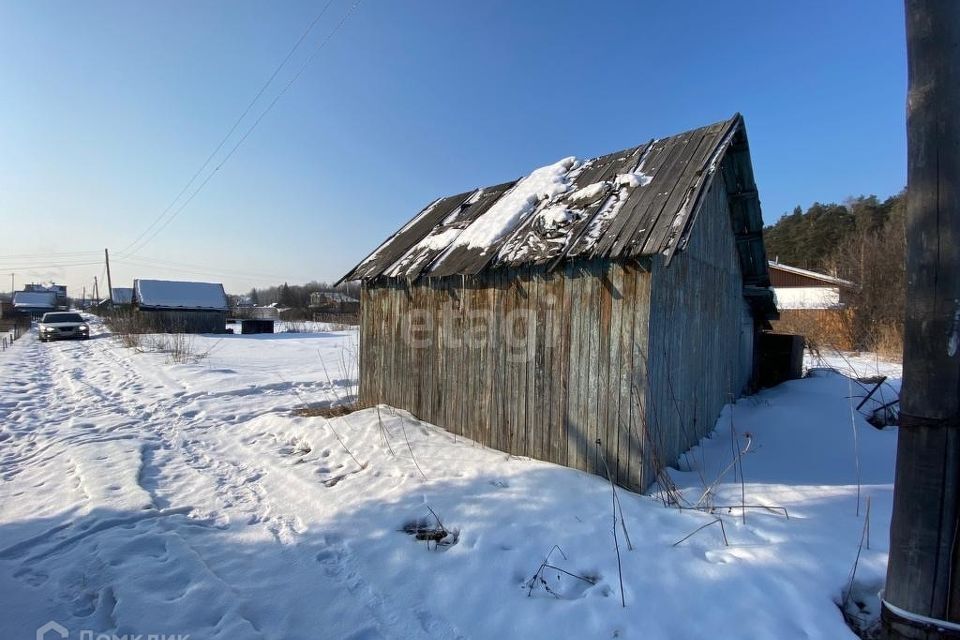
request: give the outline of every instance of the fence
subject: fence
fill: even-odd
[[[12,346],[13,342],[29,331],[31,325],[29,317],[16,317],[16,318],[0,320],[0,351],[4,351],[8,348]]]

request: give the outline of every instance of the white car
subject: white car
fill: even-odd
[[[43,342],[62,339],[89,339],[89,326],[83,319],[79,313],[71,312],[51,312],[43,315],[39,325],[39,339]]]

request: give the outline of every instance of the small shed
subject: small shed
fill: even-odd
[[[738,113],[732,119],[589,160],[564,159],[516,180],[435,200],[341,279],[361,282],[360,355],[360,402],[390,404],[485,445],[604,475],[605,461],[618,484],[642,490],[670,463],[712,429],[724,404],[752,388],[756,366],[754,347],[759,332],[776,316],[762,237],[762,218],[743,119]]]
[[[237,319],[247,319],[277,321],[280,319],[280,312],[277,307],[269,306],[264,307],[258,306],[241,307],[239,306],[234,309],[233,314]]]
[[[45,313],[58,310],[58,296],[56,291],[51,290],[18,291],[13,294],[12,306],[15,313],[28,315],[34,318],[40,318]]]
[[[136,322],[142,330],[165,333],[225,333],[227,320],[228,302],[222,283],[189,282],[139,279],[134,281],[132,300]]]

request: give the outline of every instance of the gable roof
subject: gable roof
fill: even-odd
[[[664,253],[668,258],[685,247],[703,196],[709,188],[731,143],[747,148],[743,119],[738,113],[731,119],[583,162],[570,157],[537,170],[524,178],[435,200],[340,280],[344,281],[391,277],[414,278],[476,274],[490,267],[555,264],[569,258],[633,258]],[[762,245],[760,209],[751,169],[747,160],[748,179],[742,195],[754,201],[740,227],[744,227],[745,242],[737,241],[745,276],[754,276],[750,283],[766,286],[766,260]]]
[[[56,291],[18,291],[14,293],[12,303],[14,308],[48,308],[52,309],[56,307],[57,299],[57,295]]]
[[[849,288],[855,288],[856,286],[853,282],[824,274],[800,268],[787,265],[774,261],[769,261],[768,266],[773,269],[802,276],[820,281],[826,284]]]
[[[214,283],[150,280],[139,279],[134,281],[133,300],[140,308],[160,309],[209,310],[226,311],[228,308],[226,296],[222,284]]]

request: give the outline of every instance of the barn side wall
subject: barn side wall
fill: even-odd
[[[154,310],[137,308],[136,313],[136,319],[140,327],[151,332],[164,333],[224,333],[226,329],[226,311],[194,310]]]
[[[541,268],[493,271],[475,277],[449,277],[410,284],[402,280],[383,280],[363,285],[361,312],[360,396],[362,404],[387,403],[477,442],[518,455],[525,455],[604,475],[603,457],[620,484],[635,489],[643,488],[642,428],[645,423],[639,413],[646,390],[645,357],[641,352],[647,342],[651,273],[639,265],[572,262],[552,274]]]
[[[722,180],[715,180],[705,198],[685,251],[677,253],[668,267],[661,255],[654,259],[652,272],[653,282],[650,314],[649,381],[648,400],[653,419],[652,432],[660,431],[655,439],[665,461],[672,462],[712,429],[723,407],[733,397],[739,397],[750,380],[754,325],[744,303],[741,271],[733,233],[726,189]]]

